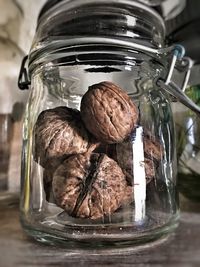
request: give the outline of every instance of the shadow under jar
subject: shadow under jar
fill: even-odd
[[[152,53],[163,46],[165,31],[162,20],[156,12],[142,4],[132,1],[61,1],[54,6],[46,6],[40,14],[36,36],[29,57],[29,71],[31,79],[31,95],[27,106],[24,129],[22,173],[21,222],[28,234],[43,242],[59,242],[67,246],[73,243],[87,247],[130,245],[135,245],[155,240],[171,232],[177,225],[178,214],[176,188],[176,161],[174,139],[174,127],[168,94],[155,84],[159,77],[166,78],[168,67],[167,54]]]

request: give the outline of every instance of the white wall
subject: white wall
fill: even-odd
[[[45,0],[0,0],[0,114],[12,113],[13,105],[17,102],[22,102],[25,104],[28,96],[28,92],[20,91],[17,86],[18,75],[22,59],[29,51],[34,34],[38,13]],[[7,175],[8,179],[8,185],[9,191],[19,191],[20,185],[20,167],[21,155],[22,133],[22,122],[14,122],[11,129],[13,137],[10,146],[10,151],[9,170]],[[7,153],[3,150],[7,149],[7,144],[0,143],[1,146],[5,145],[5,149],[1,147],[1,153]],[[2,133],[0,130],[0,138],[6,134],[2,125]],[[0,180],[3,176],[0,169]],[[15,116],[19,111],[20,110],[15,110]],[[2,117],[7,117],[3,115]]]
[[[21,61],[24,55],[28,53],[30,48],[33,37],[34,36],[37,18],[39,11],[46,0],[0,0],[0,82],[1,86],[0,95],[0,113],[11,113],[13,104],[16,102],[25,102],[27,98],[27,92],[21,92],[17,87],[17,82]]]

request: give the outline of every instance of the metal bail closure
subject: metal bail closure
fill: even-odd
[[[164,89],[169,93],[176,99],[186,106],[194,112],[199,116],[200,116],[200,107],[198,106],[184,93],[186,88],[187,87],[191,72],[191,69],[194,63],[193,62],[189,57],[184,57],[185,51],[184,47],[180,45],[176,45],[173,50],[173,54],[171,63],[167,77],[165,81],[161,79],[158,79],[157,84],[160,87]],[[176,83],[175,84],[172,80],[173,73],[175,68],[185,72],[185,75],[181,89]],[[177,66],[177,63],[179,63],[179,66]]]
[[[29,56],[25,56],[22,61],[22,62],[19,75],[18,80],[18,85],[19,89],[24,90],[30,89],[29,88],[30,83],[31,85],[29,78],[28,72],[26,66],[27,61],[28,57]]]

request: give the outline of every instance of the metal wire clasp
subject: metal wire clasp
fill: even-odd
[[[167,85],[173,84],[174,86],[174,82],[172,80],[173,73],[176,65],[177,61],[180,61],[181,62],[181,66],[177,66],[177,70],[179,67],[181,68],[185,71],[185,75],[183,83],[183,84],[181,89],[184,93],[186,88],[187,87],[191,72],[191,69],[194,64],[193,60],[192,60],[188,57],[184,57],[185,53],[185,51],[184,47],[180,45],[176,45],[173,50],[173,54],[171,63],[167,77],[165,83]]]
[[[19,75],[18,80],[18,85],[19,89],[24,90],[30,89],[29,88],[30,83],[31,85],[28,73],[26,66],[27,60],[28,60],[28,56],[25,56],[22,61],[22,62]]]
[[[183,104],[193,111],[199,116],[200,116],[200,107],[195,104],[184,92],[188,84],[191,72],[191,68],[193,67],[194,63],[189,57],[184,57],[185,51],[184,47],[180,45],[176,45],[173,50],[173,54],[171,63],[167,77],[165,81],[161,79],[158,79],[157,84],[157,85],[163,89],[164,89]],[[180,87],[174,82],[173,82],[172,78],[175,68],[179,70],[180,71],[185,72],[185,74],[182,86]]]

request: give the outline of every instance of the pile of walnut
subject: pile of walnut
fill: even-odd
[[[133,202],[133,188],[134,184],[133,173],[133,159],[130,135],[137,126],[138,118],[138,111],[136,106],[126,93],[116,85],[110,82],[101,82],[90,87],[82,99],[81,104],[81,111],[76,110],[65,107],[59,107],[52,109],[43,111],[39,116],[34,129],[35,145],[34,158],[44,169],[44,186],[47,198],[48,199],[50,191],[53,191],[54,198],[57,205],[65,210],[69,215],[74,217],[96,219],[101,217],[110,215],[120,208]],[[162,148],[159,142],[155,140],[151,140],[148,136],[144,136],[145,163],[145,167],[147,182],[151,180],[155,175],[155,170],[162,156]]]

